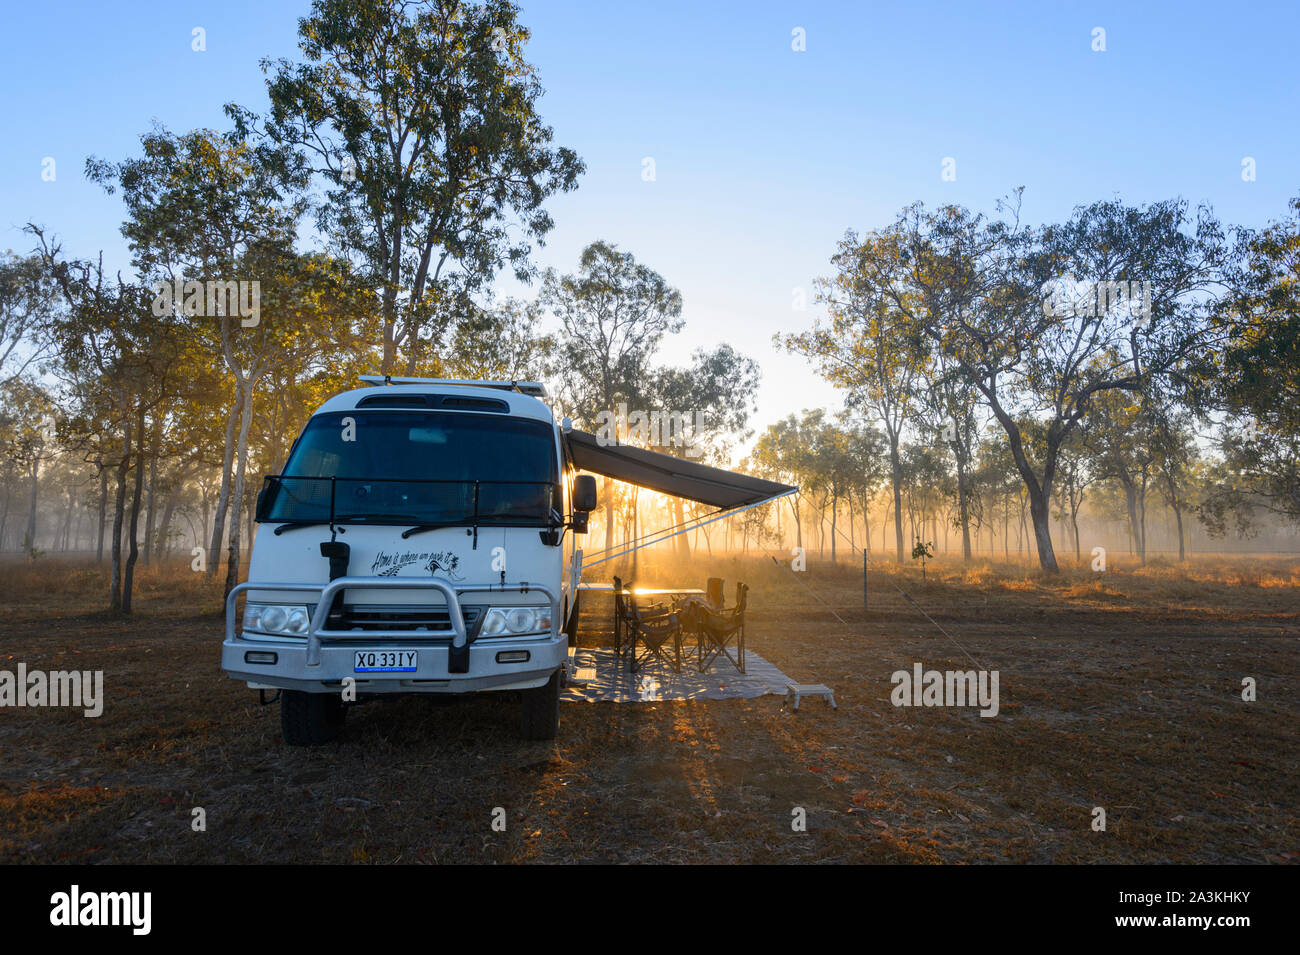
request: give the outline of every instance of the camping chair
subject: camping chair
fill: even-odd
[[[705,606],[697,604],[694,609],[693,622],[698,641],[698,669],[702,672],[721,654],[741,672],[745,674],[745,612],[749,587],[743,583],[737,583],[736,606],[728,610],[714,611]],[[729,648],[734,642],[735,657]]]
[[[621,636],[628,611],[625,599],[623,595],[624,585],[620,577],[614,575],[613,579],[614,617],[614,641],[616,656],[622,656],[622,643]]]
[[[701,606],[715,612],[724,610],[725,600],[723,594],[724,578],[710,577],[707,581],[704,595],[693,594],[684,596],[677,600],[674,609],[678,612],[683,632],[684,641],[683,646],[685,652],[698,654],[702,638],[699,636],[696,609]],[[687,647],[685,641],[687,635],[695,639],[695,646]]]
[[[626,645],[630,640],[629,620],[632,615],[633,605],[629,597],[624,592],[631,594],[636,586],[631,580],[625,583],[616,575],[612,579],[615,610],[614,619],[614,635],[616,656],[621,656]],[[669,612],[667,607],[660,605],[641,606],[640,610],[643,615],[654,616]]]
[[[626,599],[627,615],[624,622],[630,649],[630,670],[635,673],[639,666],[652,659],[657,659],[668,665],[675,673],[681,673],[682,630],[677,613],[670,610],[651,609],[643,610],[638,608],[637,597],[633,594]],[[637,642],[643,646],[645,652],[638,657]]]

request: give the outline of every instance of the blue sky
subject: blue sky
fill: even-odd
[[[616,243],[659,271],[683,292],[686,332],[665,344],[662,359],[683,363],[693,348],[725,341],[759,360],[765,371],[759,425],[803,407],[838,406],[838,397],[799,359],[776,352],[770,336],[810,325],[820,309],[794,310],[794,288],[810,291],[845,229],[881,227],[910,201],[957,202],[990,212],[996,199],[1023,184],[1025,216],[1034,223],[1065,217],[1075,204],[1116,196],[1133,203],[1176,196],[1210,203],[1225,221],[1256,226],[1282,215],[1288,198],[1300,192],[1300,94],[1293,42],[1300,33],[1300,4],[1130,3],[617,3],[523,2],[521,20],[533,33],[527,52],[547,91],[539,107],[559,143],[576,148],[589,167],[577,191],[550,202],[556,225],[537,263],[572,271],[582,245],[599,237]],[[308,11],[307,0],[221,2],[10,4],[0,44],[7,135],[0,137],[0,248],[27,249],[21,225],[31,219],[56,232],[72,255],[105,252],[107,262],[126,268],[119,201],[82,178],[87,155],[116,160],[137,152],[139,136],[155,119],[174,130],[225,125],[222,104],[266,105],[259,58],[296,56],[296,19]],[[1257,180],[1242,181],[1242,158],[1254,157]],[[195,26],[206,30],[206,51],[190,49]],[[945,156],[956,160],[956,181],[940,179]],[[41,180],[44,158],[56,160],[55,182]],[[1092,51],[1095,27],[1104,28],[1106,52]],[[793,29],[805,30],[806,51],[792,50]],[[641,178],[644,158],[654,158],[656,181]]]

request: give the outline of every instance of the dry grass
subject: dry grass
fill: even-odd
[[[937,562],[923,584],[916,568],[873,567],[869,611],[863,612],[861,568],[814,563],[799,577],[766,558],[698,557],[637,568],[640,583],[701,585],[710,574],[752,584],[750,646],[798,680],[829,683],[837,692],[838,712],[813,699],[797,714],[783,713],[778,698],[700,702],[565,705],[556,744],[521,743],[514,702],[499,694],[450,703],[414,698],[366,704],[353,711],[344,740],[316,750],[288,749],[279,740],[278,712],[219,671],[220,594],[186,567],[142,569],[133,618],[98,613],[108,585],[101,569],[48,559],[0,564],[8,627],[0,638],[0,668],[104,669],[107,704],[99,720],[58,709],[0,709],[0,857],[11,862],[800,862],[1281,862],[1297,860],[1297,635],[1300,631],[1300,560],[1237,558],[1155,563],[1143,569],[1115,561],[1105,575],[1072,569],[1055,578],[1012,564]],[[1001,713],[984,720],[972,709],[896,708],[889,703],[891,673],[921,660],[928,669],[968,669],[968,654],[1001,675]],[[891,588],[890,580],[906,588],[951,640]],[[585,640],[597,640],[605,608],[591,607]],[[1258,702],[1240,700],[1243,676],[1258,680]],[[1090,830],[1094,805],[1107,808],[1107,832]],[[791,832],[792,808],[807,810],[808,832]],[[191,808],[206,809],[207,832],[191,831]],[[509,814],[504,834],[490,828],[495,806]]]

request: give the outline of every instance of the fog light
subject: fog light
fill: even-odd
[[[530,651],[526,650],[512,650],[510,651],[501,651],[496,654],[496,662],[502,664],[527,662],[530,658]]]
[[[278,654],[274,652],[260,651],[247,651],[244,658],[246,663],[263,664],[275,664],[278,659]]]

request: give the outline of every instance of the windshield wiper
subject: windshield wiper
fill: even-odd
[[[277,536],[289,530],[305,527],[329,525],[331,522],[327,520],[314,521],[290,521],[281,524],[274,529],[273,533]]]
[[[407,539],[417,534],[433,530],[455,527],[470,526],[470,520],[467,518],[458,521],[454,521],[434,523],[424,523],[413,526],[402,532],[401,537]]]
[[[273,532],[277,535],[294,528],[314,526],[325,526],[347,522],[374,523],[377,527],[386,524],[402,524],[419,519],[409,514],[347,514],[337,516],[330,520],[313,520],[291,521],[280,524]]]

